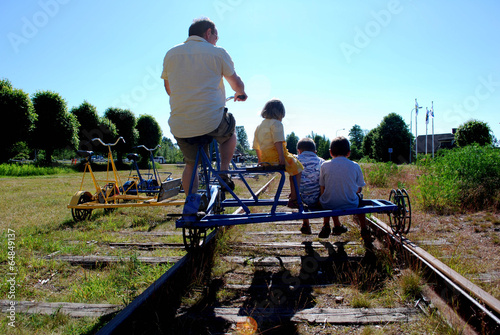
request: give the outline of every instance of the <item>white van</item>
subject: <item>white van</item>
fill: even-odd
[[[154,157],[154,161],[157,163],[161,164],[165,164],[165,160],[163,156],[156,156],[158,157]]]

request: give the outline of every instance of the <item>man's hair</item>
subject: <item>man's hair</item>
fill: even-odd
[[[213,33],[215,29],[215,25],[214,22],[207,18],[198,18],[200,19],[195,19],[189,28],[188,34],[191,36],[195,35],[203,38],[203,34],[210,28],[211,28]]]
[[[283,103],[278,99],[270,99],[265,105],[261,113],[261,116],[266,119],[275,119],[284,118],[285,114],[285,109]]]
[[[310,138],[304,138],[300,140],[299,141],[297,145],[297,149],[303,151],[307,151],[316,152],[316,146],[314,141]]]
[[[334,156],[347,156],[350,151],[350,144],[347,138],[340,136],[332,140],[330,147],[331,155]]]

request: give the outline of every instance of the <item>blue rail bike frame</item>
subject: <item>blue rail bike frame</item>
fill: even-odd
[[[318,210],[312,211],[302,206],[299,193],[298,200],[299,206],[298,211],[288,212],[277,211],[278,206],[287,206],[288,199],[279,199],[286,180],[284,168],[268,167],[237,168],[233,161],[234,170],[220,170],[218,151],[216,151],[217,162],[215,168],[201,145],[196,156],[196,167],[200,162],[202,177],[205,181],[204,189],[199,190],[198,193],[206,194],[206,198],[210,200],[204,214],[195,220],[183,217],[176,221],[176,228],[211,228],[244,224],[297,220],[371,213],[383,213],[390,214],[397,210],[398,206],[387,200],[379,199],[368,199],[362,200],[360,207],[337,210]],[[281,175],[276,193],[272,199],[259,199],[243,176],[257,173],[277,173]],[[232,191],[220,176],[221,174],[238,175],[251,195],[250,199],[241,199]],[[229,207],[241,207],[244,212],[240,214],[223,214],[221,210]],[[258,206],[266,206],[271,207],[270,212],[262,213],[251,213],[249,208]],[[234,198],[224,199],[220,198],[221,186]],[[195,176],[193,172],[190,185],[191,190]],[[297,190],[299,189],[294,176],[292,180]]]

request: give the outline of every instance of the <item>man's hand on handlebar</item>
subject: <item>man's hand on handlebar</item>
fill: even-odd
[[[242,94],[235,94],[234,99],[234,101],[246,101],[246,100],[248,96],[244,93]]]

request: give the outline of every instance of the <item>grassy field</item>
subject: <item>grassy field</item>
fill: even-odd
[[[122,232],[148,231],[153,228],[164,230],[174,230],[174,220],[166,214],[182,210],[174,207],[125,208],[107,214],[102,210],[94,210],[91,220],[75,223],[67,206],[73,194],[79,190],[82,173],[64,173],[49,176],[31,177],[9,177],[0,179],[0,221],[2,248],[0,273],[3,278],[9,278],[9,261],[15,261],[15,300],[54,302],[65,302],[127,304],[172,265],[152,266],[136,261],[142,254],[141,250],[112,248],[108,246],[110,242],[131,241],[131,236]],[[49,317],[41,315],[24,316],[17,314],[15,333],[85,333],[97,320],[72,319],[65,316]],[[53,255],[94,255],[127,257],[123,261],[105,267],[90,269],[44,258]],[[183,249],[159,249],[147,256],[183,256]],[[162,165],[162,170],[172,172],[174,177],[179,177],[182,171],[180,167]],[[7,299],[11,285],[3,280],[0,292],[2,299]],[[13,331],[4,318],[0,326],[0,333],[9,333]],[[182,235],[161,238],[162,242],[182,242]],[[158,238],[133,236],[133,240],[138,242],[158,241]],[[93,192],[93,186],[89,177],[82,189]],[[97,172],[97,178],[106,179],[105,172]],[[129,171],[121,173],[122,181],[126,181]],[[11,241],[11,253],[9,258],[8,241]]]
[[[3,278],[0,289],[1,299],[53,302],[105,303],[126,305],[172,265],[152,266],[136,260],[146,252],[137,249],[117,248],[110,247],[109,242],[182,242],[182,235],[160,237],[134,234],[134,232],[175,230],[175,220],[168,213],[181,213],[182,207],[124,208],[107,214],[102,210],[95,210],[90,220],[75,223],[67,206],[72,196],[80,187],[82,173],[63,173],[48,176],[28,177],[0,177],[0,225],[1,231],[0,274]],[[483,281],[480,274],[500,273],[500,240],[498,230],[500,226],[500,216],[494,211],[459,213],[443,215],[423,210],[421,191],[417,182],[426,171],[423,167],[409,166],[400,167],[384,164],[363,164],[362,168],[368,185],[363,189],[365,198],[387,198],[391,188],[407,188],[412,199],[413,215],[412,230],[408,237],[413,241],[444,240],[446,244],[428,247],[427,250],[498,298],[500,297],[500,280]],[[95,318],[72,318],[60,313],[51,315],[16,315],[16,328],[9,327],[9,318],[2,318],[0,333],[25,334],[75,334],[90,333],[99,320]],[[45,258],[49,255],[95,255],[124,257],[123,261],[108,266],[91,269]],[[168,248],[147,252],[148,256],[183,256],[184,250]],[[174,165],[161,165],[162,171],[172,172],[174,177],[180,177],[183,168]],[[15,299],[8,298],[13,287],[7,280],[10,272],[15,272]],[[268,179],[251,180],[256,189]],[[92,191],[93,187],[88,178],[84,189]],[[125,181],[128,175],[127,171],[120,174]],[[237,182],[237,190],[242,191],[241,183]],[[104,172],[98,172],[99,178],[104,178]],[[14,268],[9,267],[11,262],[15,263]]]

